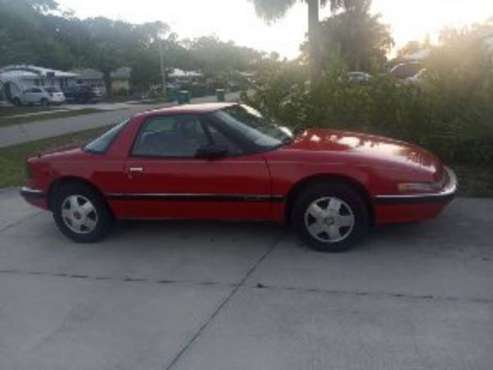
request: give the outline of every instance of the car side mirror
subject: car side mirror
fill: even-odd
[[[210,159],[208,160],[218,159],[224,157],[228,154],[228,149],[226,146],[220,145],[207,145],[200,147],[196,152],[195,157],[197,158]]]

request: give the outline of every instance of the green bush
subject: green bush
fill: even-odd
[[[338,63],[331,65],[320,80],[311,86],[307,82],[307,71],[305,67],[290,62],[268,69],[259,77],[254,93],[243,98],[247,103],[253,105],[269,117],[288,126],[323,127],[348,130],[354,130],[384,135],[416,143],[436,153],[445,160],[457,163],[493,163],[493,82],[493,66],[476,68],[472,77],[470,69],[474,63],[452,68],[444,67],[438,64],[428,66],[429,71],[418,86],[399,82],[386,75],[376,75],[368,84],[360,85],[348,81],[344,67]]]

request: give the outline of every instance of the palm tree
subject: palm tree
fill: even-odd
[[[312,81],[316,81],[319,77],[322,66],[320,47],[319,16],[319,5],[324,6],[329,3],[333,12],[340,8],[350,7],[352,3],[359,0],[300,0],[306,2],[308,6],[308,33],[310,54],[311,72]],[[289,8],[293,6],[298,0],[251,0],[254,4],[256,13],[262,18],[269,22],[277,20],[283,17]]]

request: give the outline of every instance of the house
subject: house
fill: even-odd
[[[192,81],[203,78],[203,74],[201,72],[195,71],[186,71],[176,68],[175,68],[168,74],[168,78],[172,81],[176,83],[192,82]]]
[[[69,86],[77,86],[81,85],[85,86],[89,86],[94,89],[95,88],[100,92],[102,96],[105,96],[107,92],[103,78],[103,73],[97,70],[90,68],[83,69],[77,69],[70,71],[77,76],[69,82]]]
[[[70,71],[76,75],[73,83],[80,85],[87,85],[100,88],[106,91],[103,73],[95,69],[90,68],[78,69]],[[111,88],[113,94],[120,94],[127,95],[130,89],[131,67],[122,67],[111,72],[112,85]]]
[[[80,85],[87,85],[92,87],[96,87],[102,90],[104,95],[106,91],[102,72],[90,68],[73,70],[69,72],[31,65],[24,65],[12,65],[0,68],[0,100],[5,100],[14,101],[27,89],[38,86],[45,87],[56,87],[63,91],[70,87]],[[131,67],[121,67],[111,73],[112,83],[112,93],[127,95],[131,87],[130,86]]]
[[[112,86],[111,84],[112,93],[116,95],[128,95],[130,88],[130,81],[132,68],[128,67],[121,67],[112,72],[111,71]]]
[[[72,73],[53,69],[30,65],[11,65],[1,68],[0,69],[0,85],[4,85],[2,89],[6,99],[13,100],[21,94],[26,89],[37,86],[52,87],[56,87],[63,90],[76,75]]]
[[[76,75],[73,82],[77,84],[81,84],[93,86],[104,86],[103,73],[95,69],[89,68],[83,69],[75,69],[70,71]]]

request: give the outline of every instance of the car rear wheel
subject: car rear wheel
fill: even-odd
[[[49,105],[49,101],[47,99],[43,98],[40,102],[41,106],[47,106]]]
[[[348,184],[317,184],[309,188],[301,194],[295,202],[292,214],[292,221],[300,239],[313,249],[324,252],[340,252],[348,250],[368,232],[370,222],[368,208],[362,196]]]
[[[76,242],[83,243],[89,243],[96,242],[103,239],[107,235],[111,228],[113,218],[104,200],[100,194],[83,184],[73,183],[64,185],[54,194],[53,209],[53,214],[55,222],[62,233]]]

